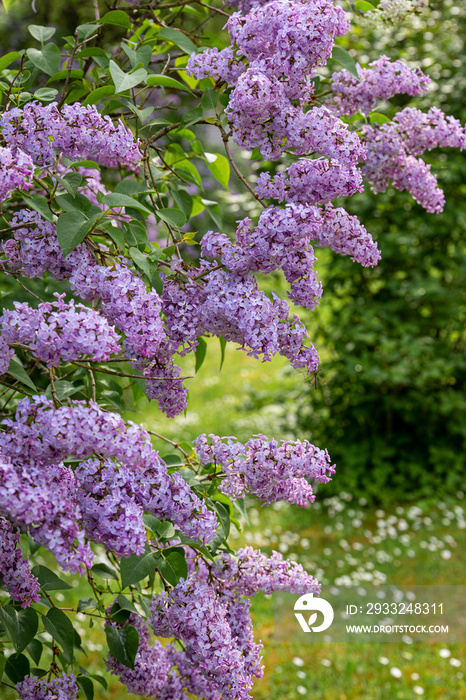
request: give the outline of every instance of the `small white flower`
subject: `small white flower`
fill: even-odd
[[[305,666],[304,665],[304,660],[299,657],[295,657],[292,659],[292,663],[299,667]]]
[[[461,666],[461,662],[460,660],[455,658],[451,658],[450,660],[450,664],[455,667],[459,667]]]
[[[443,658],[448,658],[451,656],[451,652],[450,650],[446,648],[442,648],[439,652],[439,656]]]
[[[443,550],[441,553],[441,557],[445,560],[449,560],[451,558],[452,554],[450,550]]]
[[[384,665],[388,665],[389,663],[389,659],[385,657],[379,657],[378,662]]]
[[[392,667],[390,670],[390,674],[395,678],[401,678],[402,674],[402,671],[397,667]]]
[[[307,690],[304,686],[301,685],[297,687],[297,692],[301,695],[306,695],[308,691]]]
[[[415,681],[419,680],[420,677],[418,673],[414,672],[412,673],[411,674],[411,678],[414,682]]]
[[[413,689],[415,694],[419,695],[423,695],[424,693],[424,688],[418,685],[415,685]]]
[[[329,659],[325,659],[325,658],[321,660],[321,664],[327,667],[330,667],[331,665],[331,661]]]

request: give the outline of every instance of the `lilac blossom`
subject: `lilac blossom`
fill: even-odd
[[[28,556],[24,559],[19,543],[20,537],[19,533],[14,532],[10,523],[0,516],[0,577],[3,586],[10,594],[13,599],[20,602],[23,608],[27,607],[33,602],[38,602],[40,599],[40,587],[38,579],[31,572],[28,563]]]
[[[350,196],[357,191],[363,191],[361,171],[355,166],[343,163],[333,159],[329,160],[321,157],[314,160],[302,158],[295,162],[284,172],[279,172],[272,178],[269,172],[264,172],[257,178],[255,190],[260,198],[273,198],[281,202],[292,202],[304,204],[316,204],[330,200],[340,196]]]
[[[210,541],[215,537],[216,517],[177,474],[169,475],[165,464],[151,444],[148,433],[142,427],[130,422],[126,425],[118,414],[104,412],[95,402],[86,407],[83,402],[57,408],[44,396],[21,400],[14,419],[4,419],[5,432],[0,433],[0,447],[5,455],[13,460],[29,460],[56,464],[71,454],[78,459],[88,459],[93,454],[122,463],[122,469],[117,473],[108,465],[99,469],[93,461],[81,466],[72,480],[82,480],[89,497],[80,497],[86,512],[88,527],[102,516],[102,522],[96,529],[97,542],[109,536],[115,546],[131,547],[140,552],[142,544],[141,509],[162,518],[169,518],[189,537],[195,537],[204,542]],[[113,518],[109,510],[117,500],[127,503],[126,496],[131,497],[134,503],[121,518]],[[117,537],[126,518],[132,521],[139,536],[133,539],[127,534],[118,545]],[[108,495],[101,512],[92,500],[93,488],[99,499]],[[89,482],[88,475],[93,474],[96,480],[94,486]]]
[[[7,372],[9,367],[10,361],[14,354],[14,350],[10,348],[4,339],[0,336],[0,374],[3,374]]]
[[[50,464],[40,459],[31,460],[16,458],[11,459],[7,456],[0,455],[0,516],[7,517],[24,532],[29,532],[36,543],[49,549],[63,568],[73,572],[82,572],[92,564],[93,554],[84,540],[85,534],[80,525],[81,513],[76,497],[76,480],[72,470],[60,463]]]
[[[4,128],[2,134],[5,141],[10,147],[15,155],[19,149],[27,154],[38,165],[47,166],[52,164],[56,157],[56,152],[72,159],[96,159],[99,163],[108,167],[126,166],[133,169],[142,157],[131,131],[120,122],[115,126],[109,116],[101,116],[94,105],[85,106],[77,102],[71,105],[65,104],[60,111],[56,103],[45,105],[35,100],[26,104],[23,109],[14,108],[0,116],[0,126]]]
[[[0,201],[7,199],[11,194],[14,189],[19,188],[28,190],[32,183],[32,178],[34,171],[34,165],[31,158],[19,148],[14,154],[10,148],[0,147]]]
[[[227,618],[227,608],[216,595],[214,589],[207,584],[192,577],[182,581],[167,594],[164,590],[151,601],[151,612],[149,623],[155,634],[164,637],[175,637],[183,642],[187,659],[221,692],[223,700],[245,700],[249,698],[249,690],[252,684],[249,675],[245,672],[244,663],[240,651],[236,646]]]
[[[358,79],[345,69],[331,75],[331,88],[335,95],[332,107],[336,113],[350,116],[358,112],[365,114],[371,112],[379,100],[387,100],[399,93],[404,93],[412,96],[425,94],[431,80],[418,68],[413,70],[400,60],[392,61],[383,55],[378,59],[369,64],[369,68],[365,69],[357,64]]]
[[[377,244],[356,216],[348,214],[342,207],[334,208],[331,204],[327,204],[322,210],[313,211],[321,224],[321,228],[316,228],[313,236],[313,240],[317,246],[330,248],[335,252],[350,256],[353,261],[359,263],[363,266],[376,266],[381,257]]]
[[[265,76],[278,78],[285,88],[287,96],[291,98],[298,98],[309,95],[308,75],[312,75],[316,66],[325,64],[331,53],[335,37],[345,33],[349,27],[343,10],[327,0],[274,0],[262,6],[254,8],[245,17],[234,13],[227,22],[230,38],[238,48],[239,55],[245,56],[250,66],[261,71]]]
[[[187,68],[188,74],[198,78],[213,77],[217,80],[221,80],[231,84],[234,84],[245,69],[241,61],[235,57],[232,47],[227,47],[220,51],[215,47],[198,54],[193,53],[188,61]]]
[[[367,159],[362,168],[362,175],[371,185],[374,192],[383,192],[390,182],[399,190],[407,190],[419,204],[431,213],[437,213],[443,210],[444,202],[444,193],[438,186],[437,179],[430,171],[430,166],[414,156],[421,155],[424,151],[439,147],[455,147],[463,150],[466,146],[466,130],[457,119],[446,115],[439,109],[431,108],[426,114],[415,108],[406,108],[395,116],[392,122],[381,125],[365,126],[363,132],[368,151]]]
[[[72,672],[66,673],[62,672],[61,676],[55,678],[51,681],[47,681],[45,677],[40,678],[35,676],[27,675],[24,680],[16,684],[15,688],[19,694],[20,700],[76,700],[78,693],[78,687],[75,677]]]
[[[118,336],[105,317],[97,311],[81,304],[75,305],[73,301],[66,303],[61,295],[56,294],[57,301],[52,303],[41,303],[37,309],[33,309],[26,303],[14,302],[15,310],[5,310],[0,318],[0,331],[3,340],[9,344],[20,343],[29,345],[34,355],[48,366],[57,366],[62,362],[70,362],[88,356],[95,361],[108,360],[112,354],[119,354]]]
[[[204,433],[195,440],[196,450],[202,465],[213,463],[220,467],[224,476],[219,488],[231,498],[240,498],[250,492],[267,504],[280,500],[284,500],[304,507],[315,500],[310,480],[320,483],[328,483],[335,471],[335,465],[331,465],[328,452],[318,448],[306,441],[291,442],[270,440],[263,435],[256,436],[243,445],[231,437],[221,438],[212,434],[207,437]]]

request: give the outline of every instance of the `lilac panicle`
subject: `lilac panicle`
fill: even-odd
[[[219,488],[231,498],[240,498],[250,492],[267,504],[280,500],[286,500],[304,507],[315,500],[310,482],[327,483],[335,471],[327,451],[315,447],[307,441],[284,442],[280,444],[261,435],[256,436],[243,445],[231,437],[221,438],[217,436],[203,434],[195,440],[196,450],[202,465],[213,463],[221,467],[225,476]]]
[[[0,331],[2,339],[9,344],[20,343],[29,345],[34,355],[48,366],[57,366],[62,362],[72,362],[88,355],[94,361],[108,360],[112,354],[119,354],[118,336],[105,317],[97,311],[79,304],[75,305],[73,301],[66,303],[61,295],[56,294],[57,300],[51,303],[41,303],[37,309],[33,309],[26,303],[14,302],[14,310],[5,310],[0,317]]]
[[[70,671],[67,675],[64,671],[59,677],[47,682],[45,677],[40,678],[35,676],[27,675],[22,682],[17,683],[15,687],[19,695],[20,700],[76,700],[78,693],[78,687],[75,676]]]
[[[0,516],[0,577],[3,586],[10,594],[13,599],[20,602],[23,608],[27,607],[33,602],[38,602],[40,599],[40,587],[38,579],[31,573],[28,563],[28,557],[24,560],[19,544],[20,537],[19,533],[15,533],[10,523]]]

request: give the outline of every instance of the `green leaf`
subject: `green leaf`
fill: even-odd
[[[121,594],[120,593],[117,597],[117,602],[121,609],[124,610],[135,613],[139,612],[137,610],[130,600],[125,596]]]
[[[102,578],[109,579],[113,579],[118,580],[118,576],[116,571],[114,569],[103,563],[99,563],[101,564],[96,564],[92,566],[92,572]]]
[[[162,521],[154,532],[162,539],[172,539],[175,535],[175,529],[173,525],[170,521]]]
[[[158,563],[158,568],[163,577],[174,586],[178,584],[181,578],[187,578],[188,572],[187,564],[185,558],[180,551],[170,551],[165,558],[161,559]]]
[[[5,668],[6,662],[6,658],[4,655],[3,651],[0,651],[0,682],[2,678]]]
[[[62,402],[66,400],[66,399],[83,390],[84,386],[83,384],[76,384],[76,385],[65,380],[55,381],[55,387],[57,396],[59,401]],[[48,399],[52,401],[53,397],[50,384],[46,390],[45,394]]]
[[[61,57],[58,47],[55,44],[51,43],[46,45],[40,50],[33,48],[27,49],[26,54],[35,67],[50,76],[56,73],[59,69]]]
[[[64,612],[58,608],[54,607],[49,610],[47,614],[42,620],[45,630],[50,634],[61,647],[68,662],[72,661],[74,653],[75,635],[75,631],[70,620]]]
[[[198,337],[198,344],[195,353],[195,373],[197,374],[203,363],[206,357],[207,345],[206,341],[202,337]]]
[[[376,112],[372,112],[369,116],[371,124],[377,124],[381,125],[383,124],[391,121],[389,117],[388,117],[383,114]]]
[[[97,221],[103,214],[99,207],[94,207],[94,211],[89,218],[80,211],[70,211],[63,214],[58,218],[56,226],[57,236],[59,244],[65,257],[77,247],[81,243]]]
[[[47,102],[54,100],[58,92],[56,89],[50,88],[40,88],[34,93],[34,97],[39,100]]]
[[[110,237],[115,245],[122,251],[125,249],[125,240],[123,232],[119,227],[115,226],[107,226],[106,229],[107,233]]]
[[[53,27],[46,27],[32,24],[28,26],[28,30],[31,35],[38,41],[42,43],[49,40],[56,32],[56,29]]]
[[[16,654],[11,656],[6,660],[5,671],[9,678],[15,685],[23,680],[30,672],[30,662],[24,654]]]
[[[115,86],[115,95],[126,91],[146,80],[147,72],[144,68],[140,68],[131,73],[126,73],[120,69],[118,65],[113,61],[111,60],[109,65],[110,67],[110,73]]]
[[[366,0],[357,0],[355,3],[355,9],[364,12],[370,11],[375,9],[374,5],[373,5],[369,2]]]
[[[221,371],[224,361],[225,357],[225,353],[226,343],[227,342],[223,336],[219,336],[220,347],[221,353],[221,359],[220,364],[219,371]]]
[[[115,87],[112,85],[105,85],[94,90],[90,92],[88,96],[83,100],[83,105],[92,105],[100,102],[104,98],[115,94]]]
[[[212,202],[203,199],[202,202],[205,206],[208,214],[219,230],[221,230],[222,226],[222,215],[220,207],[217,203]]]
[[[36,576],[39,582],[41,589],[46,591],[57,590],[67,590],[72,588],[69,584],[61,580],[53,571],[42,565],[37,565],[32,568],[33,575]]]
[[[203,93],[201,100],[201,105],[204,110],[215,110],[217,106],[219,98],[218,93],[214,89],[210,88]]]
[[[170,225],[176,228],[182,227],[187,221],[186,217],[182,211],[175,209],[160,209],[155,212],[158,217]]]
[[[87,700],[93,700],[94,696],[94,686],[92,680],[86,676],[81,675],[76,677],[76,681],[78,686],[85,696]]]
[[[15,648],[18,653],[24,650],[34,637],[37,632],[38,626],[38,616],[36,612],[33,608],[28,608],[18,611],[10,605],[6,605],[0,609],[0,619],[7,633],[8,637],[13,643]]]
[[[69,80],[76,80],[82,78],[84,74],[83,70],[79,69],[70,69],[72,70],[65,69],[61,69],[47,80],[47,84],[57,81],[64,80],[69,76]]]
[[[4,70],[5,69],[9,66],[16,60],[21,57],[20,53],[16,51],[12,51],[4,55],[0,58],[0,71]]]
[[[36,665],[39,665],[43,649],[43,645],[38,639],[34,639],[27,645],[26,650]]]
[[[228,189],[230,174],[230,165],[228,159],[224,156],[220,154],[205,153],[208,167],[211,173],[224,188]]]
[[[180,129],[184,128],[191,125],[204,118],[203,110],[200,106],[196,108],[192,109],[185,112],[181,120]]]
[[[87,39],[97,33],[98,29],[100,25],[99,23],[86,23],[79,25],[76,29],[77,34],[79,39],[83,40]]]
[[[17,0],[3,0],[3,5],[6,13],[10,12],[9,11],[9,10]]]
[[[223,530],[225,540],[228,538],[230,530],[230,512],[228,507],[224,504],[218,501],[213,501],[214,507],[218,514]]]
[[[89,598],[83,598],[78,601],[77,610],[77,612],[82,612],[83,610],[90,609],[95,609],[99,606],[98,605],[97,601],[92,598],[87,597]]]
[[[193,53],[197,53],[198,49],[188,37],[180,31],[175,29],[169,28],[164,28],[158,32],[157,37],[165,39],[173,43],[179,47],[183,52],[189,55]]]
[[[124,194],[115,192],[106,195],[102,198],[102,202],[110,208],[123,207],[131,207],[145,212],[149,214],[152,212],[145,206],[138,201]]]
[[[185,91],[192,94],[191,90],[186,86],[179,81],[175,79],[168,76],[162,75],[152,75],[147,78],[146,83],[149,86],[162,86],[169,87]]]
[[[346,50],[339,46],[334,46],[332,53],[332,59],[334,60],[347,70],[350,74],[357,78],[360,81],[355,62],[351,55]]]
[[[184,190],[180,189],[173,189],[171,193],[175,202],[180,209],[185,215],[188,219],[190,217],[192,212],[193,206],[193,198],[189,193]]]
[[[14,379],[18,380],[30,388],[34,391],[38,391],[35,385],[29,377],[24,369],[22,363],[16,355],[11,358],[7,373],[13,377]]]
[[[129,252],[130,256],[138,268],[142,270],[150,280],[151,274],[151,270],[150,263],[146,255],[134,247],[130,247]]]
[[[143,517],[143,521],[147,529],[149,529],[151,532],[156,533],[157,529],[161,522],[159,519],[154,516],[150,514],[144,514]]]
[[[105,629],[109,650],[116,660],[125,666],[132,669],[134,668],[134,663],[139,644],[139,635],[137,631],[134,627],[129,625],[118,630],[109,624]]]
[[[155,571],[157,564],[158,556],[153,553],[149,550],[140,555],[133,554],[129,557],[120,559],[120,567],[123,589],[140,581]]]
[[[100,20],[100,24],[109,24],[124,27],[131,30],[131,22],[126,12],[119,10],[114,10],[106,13]]]

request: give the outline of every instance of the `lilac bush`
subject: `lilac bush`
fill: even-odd
[[[313,507],[313,483],[326,484],[336,471],[326,448],[301,440],[279,442],[259,434],[242,443],[232,436],[200,435],[192,446],[163,439],[174,452],[161,455],[152,445],[150,431],[120,415],[143,394],[171,418],[187,409],[188,392],[178,359],[194,353],[198,370],[206,354],[205,337],[214,336],[265,362],[280,354],[309,381],[317,378],[320,356],[296,310],[316,308],[325,292],[314,268],[319,248],[327,247],[365,267],[376,266],[384,251],[363,224],[335,201],[369,187],[406,189],[429,213],[441,211],[445,197],[422,154],[436,147],[465,148],[466,132],[461,124],[433,106],[427,113],[408,105],[391,120],[373,110],[399,93],[413,97],[426,93],[430,80],[419,68],[382,57],[365,68],[335,42],[350,29],[353,16],[329,0],[278,0],[239,3],[238,12],[203,3],[207,19],[226,13],[229,45],[201,42],[196,16],[181,1],[174,15],[171,5],[117,1],[107,14],[88,1],[89,20],[68,37],[54,40],[54,28],[28,28],[41,47],[3,56],[0,174],[3,225],[0,264],[9,291],[0,318],[0,525],[1,641],[8,657],[5,680],[23,700],[91,698],[101,676],[86,670],[89,635],[78,635],[75,615],[85,616],[106,636],[105,668],[132,693],[162,699],[247,700],[255,678],[262,678],[261,641],[255,638],[250,611],[254,594],[287,590],[298,595],[321,592],[317,580],[297,563],[247,547],[234,552],[228,541],[230,523],[236,524],[240,499],[254,497],[265,506],[278,501]],[[234,231],[223,226],[212,179],[228,189],[232,170],[260,211],[258,216],[241,214]],[[88,592],[77,604],[66,598],[69,585],[58,576],[68,571]],[[288,298],[262,290],[261,275],[281,275]],[[259,176],[241,174],[247,166],[237,147],[252,150],[261,163]],[[223,153],[210,153],[206,129],[220,137]],[[118,43],[108,45],[108,25],[126,34]]]

